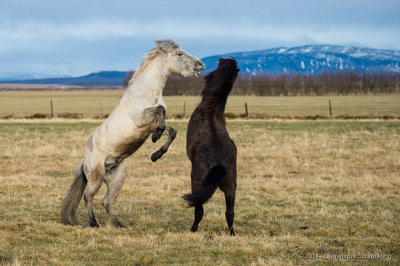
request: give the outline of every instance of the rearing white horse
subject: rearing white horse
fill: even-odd
[[[124,159],[136,151],[145,141],[152,132],[152,142],[157,141],[165,130],[168,134],[168,138],[165,144],[151,156],[152,161],[159,159],[168,149],[176,134],[174,129],[165,125],[165,119],[166,105],[163,99],[162,94],[167,79],[170,74],[176,74],[186,77],[199,75],[199,71],[205,68],[204,63],[200,60],[179,48],[177,44],[170,40],[156,41],[156,47],[146,54],[141,64],[129,82],[128,87],[115,108],[110,115],[89,137],[85,145],[84,160],[78,166],[73,180],[62,204],[61,217],[62,224],[77,225],[76,211],[85,189],[87,182],[88,188],[84,195],[84,199],[90,220],[90,227],[98,227],[93,210],[93,199],[104,181],[107,187],[107,191],[103,201],[104,206],[112,223],[119,227],[123,226],[115,215],[113,209],[115,201],[121,190],[126,174],[126,169]]]

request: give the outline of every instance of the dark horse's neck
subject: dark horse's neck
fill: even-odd
[[[231,90],[232,90],[233,84],[237,76],[238,69],[237,68],[236,60],[232,59],[220,59],[219,61],[218,68],[206,76],[205,79],[206,82],[204,90],[202,92],[202,100],[199,106],[199,108],[210,113],[215,115],[218,118],[225,121],[225,108],[228,96]]]
[[[223,120],[224,120],[225,108],[227,100],[227,95],[203,95],[202,101],[201,102],[199,106],[202,109],[212,114],[215,113],[215,115]]]

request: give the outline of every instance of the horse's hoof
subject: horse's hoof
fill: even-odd
[[[116,216],[112,216],[111,218],[110,216],[110,222],[115,226],[121,228],[125,228],[125,227],[119,220]]]
[[[163,153],[160,151],[156,151],[158,152],[153,153],[151,157],[152,162],[155,162],[162,157]]]
[[[197,226],[195,227],[196,226],[191,226],[193,227],[189,230],[194,233],[195,232],[197,232],[198,228]]]
[[[98,222],[94,223],[90,223],[90,227],[95,228],[99,228],[99,225],[96,223]]]
[[[121,223],[119,221],[113,224],[115,225],[115,226],[119,228],[126,228],[126,226],[125,226]]]
[[[235,236],[235,233],[233,229],[229,231],[230,236]]]
[[[154,132],[152,136],[152,142],[155,143],[160,137],[156,135],[156,132]]]

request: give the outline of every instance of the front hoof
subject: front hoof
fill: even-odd
[[[155,162],[162,157],[163,153],[164,152],[161,152],[160,150],[152,154],[151,159],[154,163]]]
[[[235,233],[233,229],[232,228],[229,232],[230,236],[235,236]]]
[[[160,137],[161,136],[157,136],[155,131],[152,135],[152,139],[151,137],[153,143],[155,143]]]
[[[193,227],[189,230],[194,233],[195,232],[197,232],[198,228],[197,226],[191,226]]]

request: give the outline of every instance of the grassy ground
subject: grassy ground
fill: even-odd
[[[329,100],[331,100],[333,113],[334,116],[343,115],[349,115],[353,116],[362,115],[369,115],[378,116],[389,115],[400,116],[400,95],[366,95],[362,96],[328,96],[280,97],[231,96],[228,100],[227,112],[232,112],[237,114],[244,113],[244,103],[247,102],[249,113],[256,113],[274,115],[297,115],[301,116],[312,115],[316,115],[329,116]],[[100,114],[100,102],[101,102],[104,115],[110,113],[119,100],[122,90],[113,90],[91,91],[0,91],[0,117],[7,115],[13,115],[17,117],[21,117],[38,113],[50,113],[50,100],[54,101],[53,102],[55,114],[66,112],[81,113],[88,117],[92,117]],[[185,113],[188,117],[200,101],[200,97],[190,96],[170,96],[165,98],[168,108],[168,114],[183,114],[184,102],[186,106]]]
[[[224,216],[224,203],[222,193],[218,191],[205,207],[205,216],[197,233],[188,233],[193,217],[193,209],[187,209],[180,196],[190,190],[190,165],[185,154],[185,135],[187,122],[170,122],[179,132],[167,155],[155,164],[150,161],[150,156],[161,144],[148,142],[128,160],[128,177],[116,205],[116,212],[128,229],[117,229],[107,224],[107,216],[101,204],[105,190],[103,186],[95,199],[95,212],[101,227],[97,229],[89,228],[87,215],[82,202],[77,212],[83,226],[70,227],[59,224],[60,204],[71,180],[76,166],[82,159],[84,141],[97,124],[84,122],[22,122],[4,121],[0,123],[0,262],[8,264],[167,264],[274,264],[278,265],[336,263],[355,264],[400,263],[400,122],[310,121],[236,121],[228,121],[229,132],[238,146],[238,185],[235,223],[236,237],[229,237]],[[333,255],[350,255],[362,256],[389,255],[392,259],[334,259]]]

